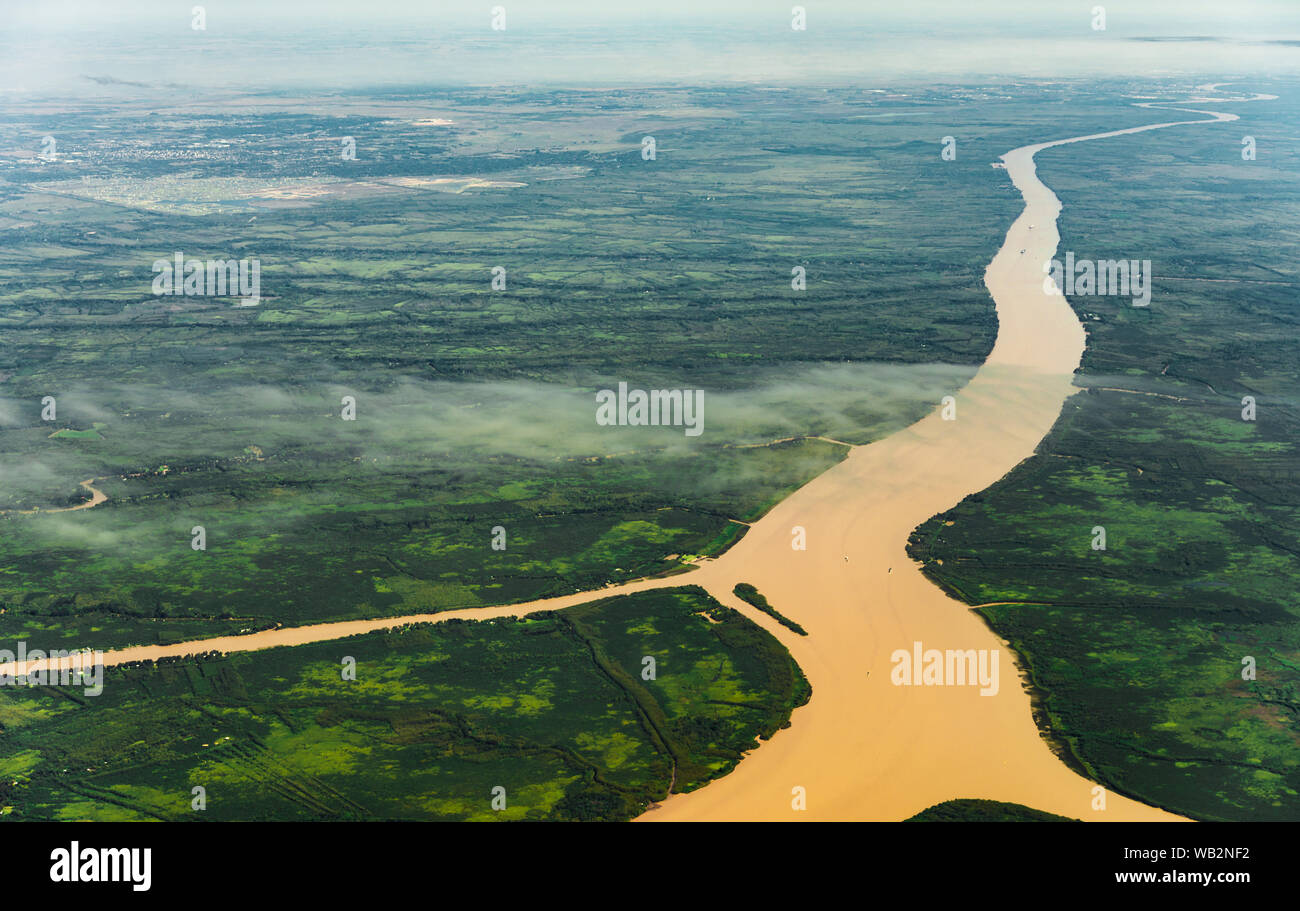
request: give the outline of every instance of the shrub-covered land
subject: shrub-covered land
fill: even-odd
[[[801,636],[808,636],[806,630],[799,624],[780,613],[772,606],[756,587],[748,583],[738,583],[732,591],[735,595],[776,620],[787,628]]]

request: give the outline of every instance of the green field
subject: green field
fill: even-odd
[[[80,820],[417,819],[431,820],[628,819],[672,792],[690,791],[731,770],[745,752],[787,724],[791,711],[809,699],[808,683],[780,644],[734,611],[691,586],[621,597],[519,620],[427,624],[326,643],[109,670],[99,698],[61,687],[6,687],[0,694],[0,801],[11,818]],[[343,679],[345,658],[355,661],[355,679]],[[504,807],[493,808],[494,788],[505,788]],[[195,787],[204,788],[205,808],[194,809]],[[645,679],[647,656],[655,660],[653,679]]]

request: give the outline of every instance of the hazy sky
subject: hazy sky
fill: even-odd
[[[118,80],[213,91],[474,83],[478,84],[813,83],[872,86],[911,80],[938,82],[969,78],[1200,74],[1247,79],[1267,73],[1300,74],[1300,0],[805,0],[807,31],[791,30],[791,0],[271,0],[0,0],[0,92],[57,94]],[[208,28],[191,29],[191,7],[204,6]],[[491,10],[505,7],[507,30],[490,29]],[[1106,31],[1093,30],[1093,6],[1106,7]]]
[[[1293,33],[1300,16],[1300,2],[1289,0],[990,0],[804,0],[810,23],[851,21],[914,25],[929,28],[986,25],[992,30],[1089,23],[1093,5],[1106,6],[1110,29],[1158,30],[1161,34],[1191,34],[1192,28],[1211,28],[1215,34],[1272,35],[1279,26]],[[459,24],[486,22],[493,6],[504,6],[511,25],[518,27],[572,21],[594,24],[615,20],[727,20],[745,24],[788,20],[793,3],[788,0],[504,0],[211,0],[203,3],[210,20],[250,21],[289,17],[304,23],[332,21],[369,22],[395,18]],[[15,25],[90,23],[144,17],[159,20],[176,17],[187,19],[194,0],[0,0],[0,8]]]

